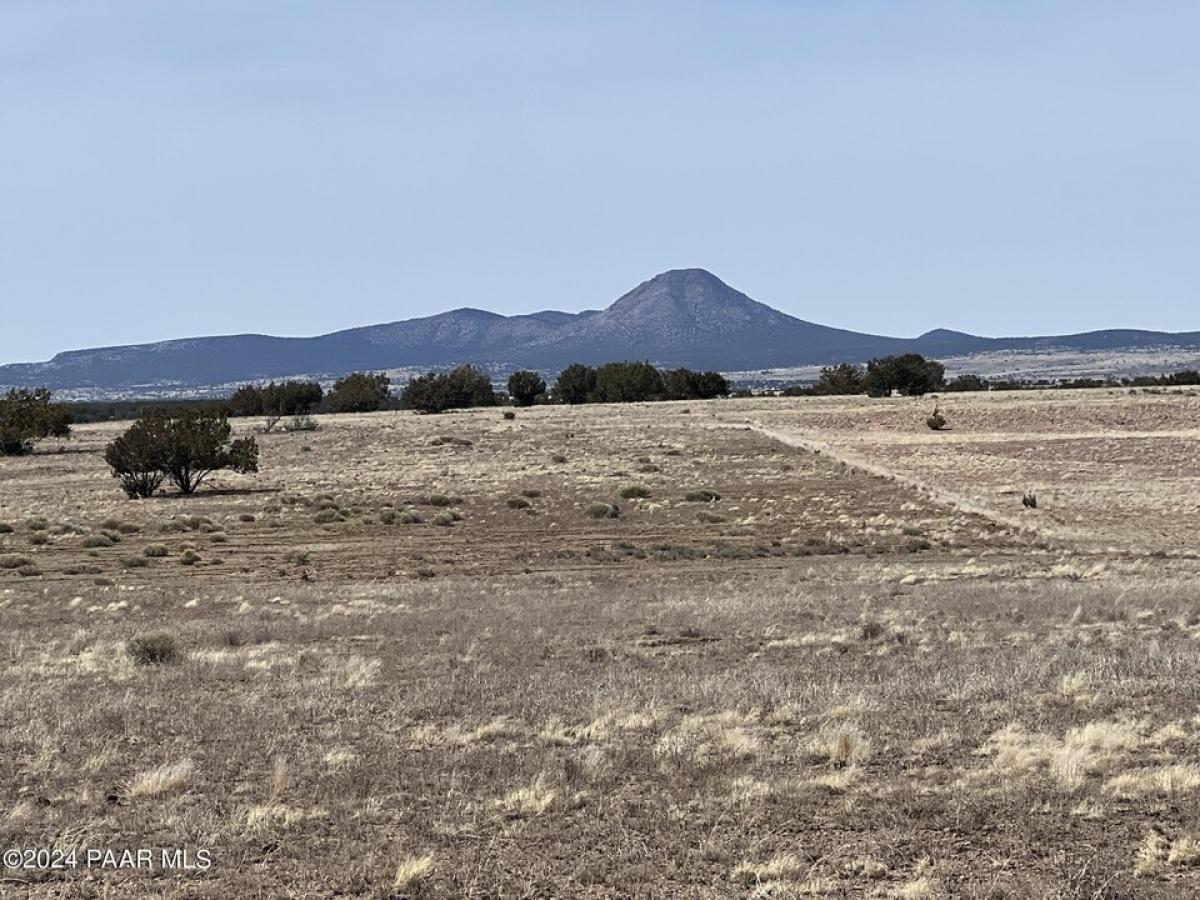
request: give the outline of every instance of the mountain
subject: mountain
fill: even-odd
[[[0,386],[125,393],[148,389],[185,391],[251,380],[302,376],[329,377],[360,369],[438,368],[468,361],[496,368],[523,366],[552,371],[573,362],[598,363],[622,359],[645,359],[660,365],[740,371],[862,360],[907,351],[936,357],[959,356],[995,351],[1082,351],[1174,347],[1200,350],[1200,334],[1113,330],[1062,336],[987,338],[941,328],[911,339],[866,334],[821,325],[795,318],[755,301],[701,268],[667,271],[639,285],[604,310],[575,313],[548,311],[508,317],[468,307],[432,316],[346,330],[311,338],[285,338],[251,334],[198,338],[64,352],[47,362],[0,365]]]

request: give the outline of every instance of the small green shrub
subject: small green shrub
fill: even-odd
[[[194,550],[190,549],[185,549],[181,555],[179,561],[181,565],[188,566],[196,565],[201,559],[200,555]]]
[[[511,497],[506,501],[507,505],[510,509],[520,510],[521,509],[529,509],[532,505],[529,500],[524,497],[518,496],[516,497]]]
[[[179,662],[182,657],[182,653],[174,637],[164,632],[134,637],[126,645],[126,652],[135,664],[140,666],[169,665]]]
[[[550,456],[550,462],[557,464],[563,464],[567,462],[567,456],[561,453],[555,453]]]
[[[421,498],[420,504],[438,507],[447,507],[462,504],[462,498],[440,494],[435,494]]]
[[[29,557],[18,554],[0,554],[0,569],[16,569],[32,562]]]
[[[162,558],[169,555],[169,548],[165,545],[160,543],[146,546],[143,550],[143,556],[149,558]]]
[[[121,562],[124,567],[129,569],[145,567],[149,565],[149,560],[144,556],[132,556],[122,558]]]
[[[313,521],[318,524],[327,524],[345,521],[345,517],[335,508],[327,508],[322,510],[314,516]]]
[[[40,546],[48,544],[50,540],[49,536],[47,534],[40,532],[35,532],[29,536],[29,544],[36,546]]]
[[[625,499],[644,499],[651,497],[651,491],[647,487],[640,485],[632,485],[624,488],[620,491],[620,496]]]
[[[419,513],[414,510],[403,510],[397,514],[396,518],[397,524],[417,524],[422,522],[423,520]]]
[[[88,549],[113,546],[114,542],[110,537],[104,534],[95,534],[85,537],[82,543],[82,547]]]
[[[18,574],[24,577],[34,577],[42,575],[42,570],[33,563],[29,563],[20,567],[16,570]]]
[[[616,505],[598,501],[592,503],[587,506],[585,511],[587,516],[594,519],[600,519],[615,518],[619,517],[619,507]]]
[[[684,499],[688,502],[713,502],[720,499],[720,494],[715,491],[707,489],[697,489],[686,492]]]
[[[697,515],[697,520],[703,523],[714,524],[724,523],[726,521],[726,517],[722,515],[705,511],[700,511]]]
[[[445,527],[452,526],[456,520],[453,514],[449,512],[441,512],[435,516],[432,521],[433,525]]]

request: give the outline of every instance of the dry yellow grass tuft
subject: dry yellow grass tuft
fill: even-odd
[[[392,885],[393,889],[400,892],[409,891],[417,887],[429,877],[434,867],[434,854],[426,854],[421,856],[407,857],[401,860],[397,865]]]
[[[131,797],[154,796],[178,790],[188,783],[194,773],[195,767],[193,760],[185,758],[176,762],[166,763],[138,774],[130,780],[126,793]]]

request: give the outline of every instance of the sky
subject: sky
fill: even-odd
[[[316,334],[472,306],[504,313],[601,308],[661,270],[702,266],[756,299],[803,319],[875,333],[914,336],[937,326],[990,335],[1065,333],[1113,326],[1200,331],[1200,115],[1199,4],[1192,2],[765,2],[374,2],[370,0],[0,0],[0,362],[41,360],[62,350],[220,333]]]

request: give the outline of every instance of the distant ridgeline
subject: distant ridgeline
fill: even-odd
[[[257,334],[192,337],[161,342],[65,351],[46,361],[0,365],[0,387],[42,387],[80,397],[113,397],[218,395],[239,384],[286,380],[320,381],[324,384],[351,372],[386,372],[397,378],[421,371],[446,371],[471,362],[494,374],[519,369],[555,374],[574,362],[595,367],[617,360],[646,360],[662,369],[711,369],[727,373],[835,365],[909,354],[941,359],[959,359],[981,354],[1150,353],[1170,348],[1194,357],[1200,355],[1200,332],[1170,333],[1123,329],[1054,336],[990,338],[939,328],[909,339],[862,333],[801,320],[748,297],[701,268],[665,271],[631,290],[603,309],[578,312],[545,311],[509,317],[470,307],[413,319],[360,327],[312,337],[280,337]]]

